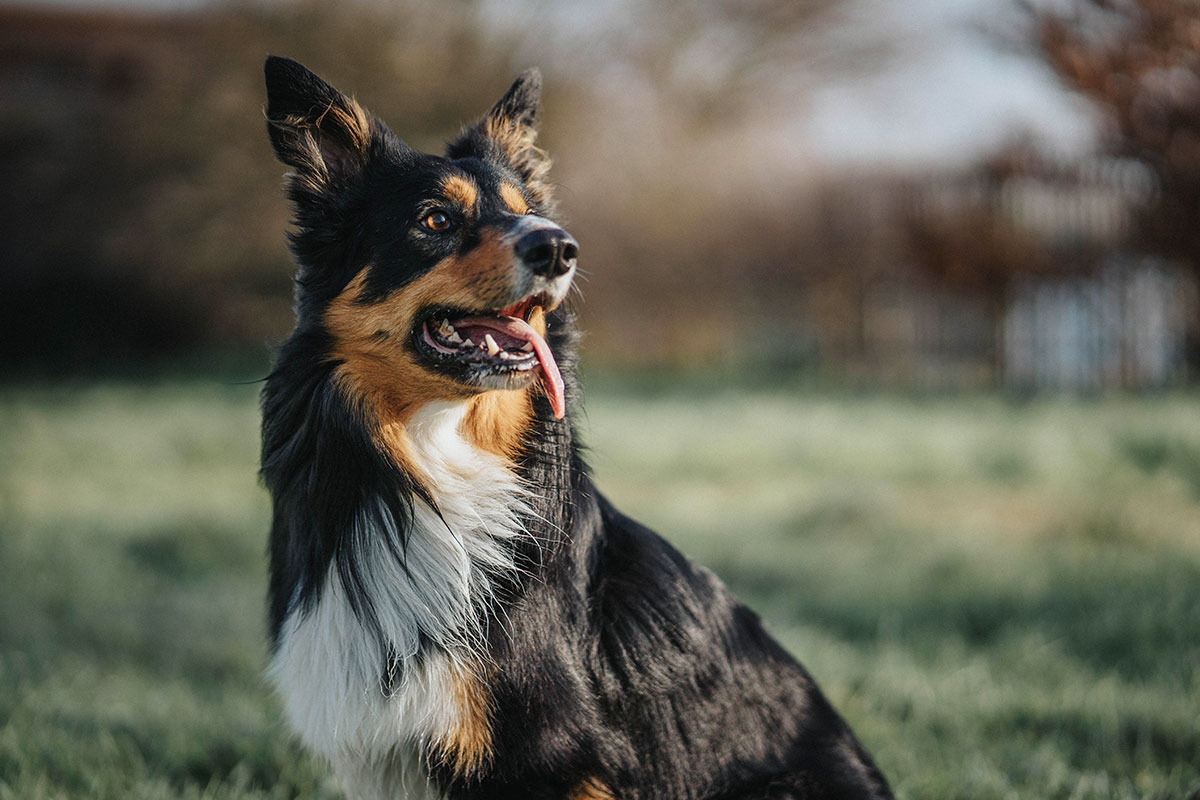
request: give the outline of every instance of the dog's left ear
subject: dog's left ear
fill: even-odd
[[[269,137],[279,160],[295,168],[299,176],[319,188],[352,178],[359,173],[366,159],[372,132],[372,120],[356,101],[338,91],[298,62],[285,58],[273,56],[267,58],[264,69],[268,95],[266,115]]]
[[[540,105],[542,78],[539,69],[530,68],[520,75],[505,94],[481,120],[468,128],[456,139],[448,145],[447,154],[449,158],[498,156],[508,163],[522,178],[529,193],[536,202],[544,207],[551,203],[550,186],[547,177],[550,161],[546,153],[535,145],[540,119]]]

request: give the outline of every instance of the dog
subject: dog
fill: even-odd
[[[545,153],[536,145],[541,87],[539,72],[525,71],[492,109],[448,144],[443,157],[413,151],[360,105],[293,60],[271,56],[265,64],[268,135],[278,158],[291,169],[286,184],[295,220],[288,239],[295,262],[295,330],[282,346],[262,393],[262,478],[274,502],[269,547],[270,674],[291,725],[308,748],[328,760],[350,798],[512,798],[548,800],[890,798],[890,790],[873,761],[806,672],[712,573],[690,561],[657,535],[619,512],[593,485],[572,424],[579,411],[574,352],[575,324],[564,303],[577,269],[579,245],[557,220]]]

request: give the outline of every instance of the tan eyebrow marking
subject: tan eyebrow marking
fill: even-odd
[[[528,203],[518,188],[510,183],[501,183],[499,191],[501,197],[510,211],[516,214],[525,214],[529,209]]]
[[[455,175],[447,178],[442,185],[442,192],[447,198],[459,203],[464,207],[469,209],[474,208],[478,198],[478,189],[472,181],[464,177]]]

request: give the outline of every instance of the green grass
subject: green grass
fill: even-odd
[[[703,388],[649,392],[590,386],[586,430],[599,482],[620,505],[722,575],[814,673],[905,798],[1181,798],[1200,784],[1200,396],[1186,395],[1015,405],[985,397],[939,400]],[[266,498],[256,483],[257,417],[254,387],[196,382],[0,389],[0,798],[337,798],[329,775],[291,743],[263,678]]]

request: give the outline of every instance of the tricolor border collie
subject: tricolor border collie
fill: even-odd
[[[575,274],[578,244],[556,220],[545,155],[535,144],[541,77],[526,71],[488,113],[449,144],[443,157],[415,152],[373,116],[295,61],[271,56],[266,63],[268,133],[276,154],[292,170],[286,182],[295,222],[288,239],[296,261],[296,323],[263,390],[262,477],[273,498],[269,600],[273,676],[290,722],[308,748],[329,760],[350,798],[505,798],[571,800],[733,798],[884,798],[892,796],[871,759],[804,670],[710,572],[688,560],[653,532],[621,514],[597,491],[583,461],[572,421],[579,414],[572,355],[574,323],[562,305]]]

